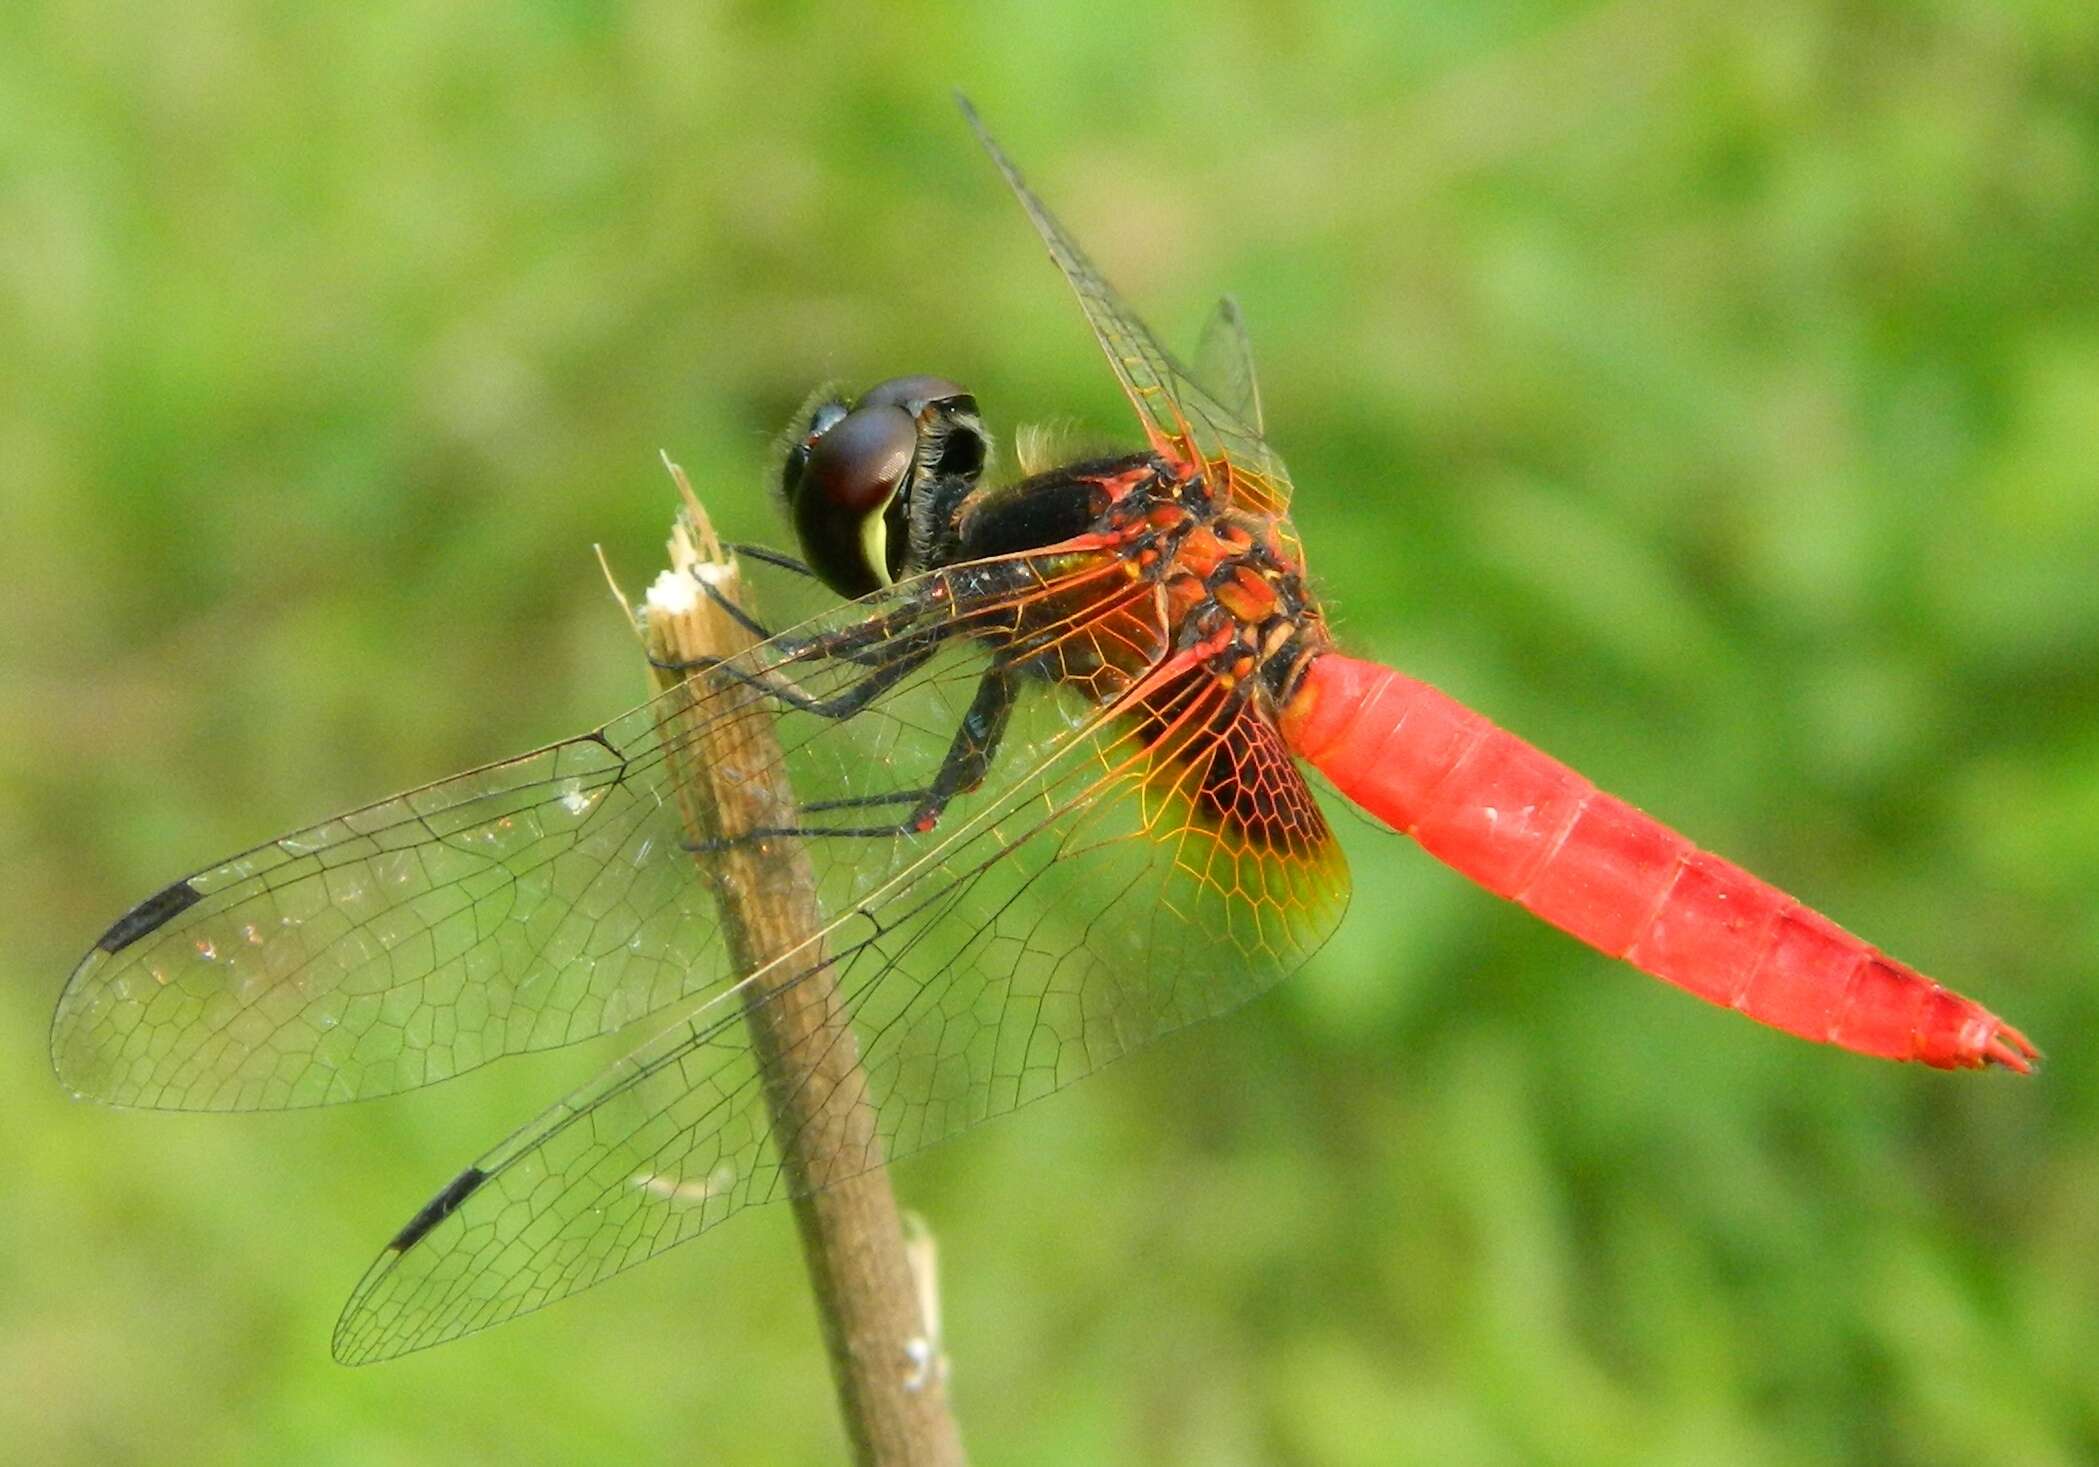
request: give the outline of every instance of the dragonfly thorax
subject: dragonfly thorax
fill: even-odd
[[[982,484],[989,444],[973,394],[948,379],[922,375],[889,379],[852,402],[835,392],[820,393],[792,428],[781,473],[781,494],[810,568],[836,593],[856,598],[921,573],[983,563],[992,583],[1048,572],[1049,587],[1031,597],[1018,582],[991,597],[1014,608],[975,627],[981,639],[1001,647],[1014,665],[1107,701],[1167,656],[1188,651],[1213,678],[1273,716],[1328,638],[1306,587],[1298,549],[1280,519],[1215,491],[1210,473],[1153,452],[1079,461],[995,487]],[[1105,617],[1090,600],[1103,567],[1119,571],[1126,587],[1120,609]],[[1099,622],[1082,640],[1057,636],[1058,627]],[[1037,657],[1029,647],[1054,637],[1055,656]],[[1058,580],[1091,587],[1084,595],[1056,590]]]
[[[1192,514],[1162,565],[1161,587],[1177,645],[1198,651],[1208,672],[1228,687],[1242,691],[1272,717],[1286,702],[1306,666],[1330,644],[1322,614],[1310,594],[1295,544],[1275,517],[1228,506],[1203,514]]]
[[[1282,706],[1306,663],[1329,644],[1321,616],[1307,589],[1295,543],[1276,518],[1217,500],[1203,475],[1188,473],[1153,452],[1065,465],[1000,489],[980,491],[959,505],[954,543],[958,560],[992,562],[1033,551],[1028,572],[1048,576],[1047,592],[1017,612],[998,640],[1023,650],[1036,638],[1055,639],[1057,657],[1037,670],[1104,702],[1170,657],[1186,651],[1209,675],[1271,714]],[[1102,581],[1124,587],[1121,596],[1102,596]],[[1080,624],[1090,629],[1083,639],[1062,634]]]

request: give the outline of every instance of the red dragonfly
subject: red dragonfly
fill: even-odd
[[[1166,1032],[1238,1006],[1301,964],[1341,919],[1348,872],[1297,762],[1462,873],[1613,957],[1779,1029],[1883,1058],[2028,1071],[2037,1052],[2018,1031],[1625,803],[1430,686],[1333,648],[1285,514],[1292,484],[1263,432],[1243,335],[1227,303],[1190,375],[1116,296],[970,113],[970,121],[1070,284],[1145,430],[1144,450],[987,483],[987,440],[972,396],[937,377],[897,378],[852,401],[819,400],[790,435],[781,486],[810,573],[850,600],[703,673],[696,707],[678,692],[568,741],[429,785],[276,839],[173,883],[117,920],[76,968],[57,1008],[52,1044],[57,1073],[79,1095],[136,1107],[240,1111],[344,1103],[440,1082],[507,1055],[571,1044],[653,1019],[653,1038],[465,1169],[398,1232],[352,1295],[333,1338],[342,1361],[379,1360],[495,1324],[589,1286],[786,1189],[738,996],[753,975],[732,971],[680,823],[675,745],[710,707],[766,697],[800,806],[774,833],[802,836],[828,913],[824,957],[862,1043],[875,1130],[891,1160],[1058,1089]]]

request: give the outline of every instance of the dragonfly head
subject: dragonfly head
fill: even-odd
[[[820,393],[792,426],[779,487],[804,558],[828,587],[847,599],[863,595],[937,562],[938,544],[957,504],[975,485],[985,466],[990,446],[973,395],[955,382],[920,374],[882,381],[853,403],[833,392]]]

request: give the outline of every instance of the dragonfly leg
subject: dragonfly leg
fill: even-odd
[[[771,636],[765,627],[704,581],[700,582],[704,593],[746,630],[762,639],[769,670],[804,661],[835,660],[866,667],[884,667],[893,659],[928,651],[964,628],[958,623],[947,619],[912,628],[911,623],[923,619],[923,605],[905,604],[856,624],[813,637]],[[683,673],[725,667],[746,682],[764,675],[740,672],[730,659],[710,655],[687,659],[649,658],[652,665],[664,671]]]
[[[948,804],[957,794],[973,791],[981,785],[1003,739],[1018,693],[1017,675],[1005,665],[994,665],[981,682],[933,781],[905,824],[920,834],[932,830]]]
[[[743,609],[741,604],[726,595],[708,578],[695,574],[694,579],[704,595],[739,626],[760,641],[773,642],[776,632]],[[757,545],[738,544],[725,547],[729,553],[743,556],[813,579],[816,575],[806,564],[791,556]],[[877,666],[881,659],[877,651],[839,649],[827,654],[864,666]],[[805,655],[816,644],[815,639],[782,638],[777,647],[789,660]],[[666,669],[680,671],[691,670],[686,665]]]
[[[805,562],[791,555],[755,543],[730,543],[723,547],[731,555],[753,559],[808,579],[816,579],[816,574]]]
[[[762,642],[771,640],[774,634],[769,628],[746,612],[736,600],[727,596],[708,578],[695,574],[692,578],[709,600],[743,630]],[[674,668],[669,670],[683,671],[687,668]]]
[[[903,820],[867,826],[816,825],[765,827],[746,832],[736,840],[796,837],[880,838],[931,832],[953,798],[981,786],[1002,742],[1018,693],[1018,674],[1002,664],[986,673],[931,782],[927,786],[817,803],[804,807],[806,813],[909,804],[910,812]],[[690,849],[713,852],[735,843],[725,840],[687,844]]]
[[[836,721],[854,715],[934,655],[935,645],[923,645],[911,648],[889,661],[873,666],[873,670],[838,693],[826,698],[814,697],[790,683],[763,672],[754,672],[738,667],[733,660],[696,659],[693,664],[670,670],[713,670],[792,709]]]

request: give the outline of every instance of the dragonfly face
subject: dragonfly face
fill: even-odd
[[[801,549],[810,567],[829,588],[848,599],[867,594],[932,565],[940,527],[952,524],[956,505],[975,488],[988,457],[988,443],[973,395],[954,382],[928,374],[892,378],[869,389],[856,403],[825,393],[799,416],[780,474],[780,492]]]

